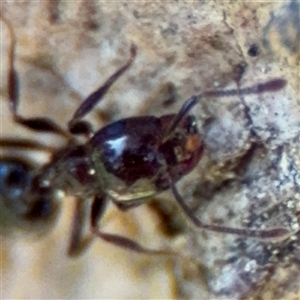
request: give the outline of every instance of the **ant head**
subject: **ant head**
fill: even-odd
[[[183,176],[189,173],[198,163],[201,158],[203,151],[203,145],[201,137],[198,132],[195,117],[190,115],[189,114],[193,107],[199,103],[204,97],[211,98],[219,98],[233,96],[252,94],[258,94],[268,92],[273,92],[282,89],[286,84],[286,80],[279,78],[242,89],[222,90],[214,90],[203,92],[202,94],[193,96],[185,102],[179,112],[175,115],[168,115],[160,118],[163,124],[164,129],[162,143],[160,148],[163,153],[168,165],[168,171],[173,183],[179,180]]]

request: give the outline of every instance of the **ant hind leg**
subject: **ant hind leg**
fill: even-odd
[[[35,141],[28,139],[24,139],[6,138],[2,138],[4,139],[0,139],[0,147],[11,148],[13,148],[25,150],[39,151],[43,151],[51,153],[55,151],[55,148],[50,147],[52,146],[45,145],[36,141]]]
[[[2,20],[7,26],[9,32],[10,38],[10,46],[8,56],[8,75],[7,80],[8,88],[9,108],[12,115],[14,121],[22,126],[30,129],[34,131],[43,132],[48,132],[57,134],[69,140],[71,139],[70,134],[52,120],[44,117],[30,118],[24,118],[18,114],[18,107],[20,98],[19,94],[20,90],[19,83],[19,76],[15,66],[16,39],[16,36],[13,28],[10,22],[1,16]]]

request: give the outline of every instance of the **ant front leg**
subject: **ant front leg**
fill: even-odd
[[[116,82],[132,64],[136,55],[136,46],[132,43],[130,50],[130,56],[129,60],[112,75],[108,78],[104,84],[100,86],[97,90],[88,96],[75,112],[72,118],[68,124],[70,132],[74,134],[82,134],[88,136],[88,137],[92,135],[93,131],[90,123],[84,121],[80,121],[83,117],[89,113],[103,98],[106,94],[111,86]]]
[[[99,229],[98,222],[101,218],[105,210],[107,204],[106,195],[99,195],[94,198],[94,201],[92,205],[90,225],[91,225],[91,230],[94,234],[107,242],[114,244],[125,249],[133,251],[138,253],[152,255],[163,255],[176,256],[180,256],[180,254],[170,250],[158,249],[159,250],[151,249],[147,248],[141,245],[137,242],[129,238],[119,235],[106,233]]]
[[[196,217],[194,213],[185,203],[185,202],[179,193],[175,185],[173,183],[171,186],[172,191],[177,202],[185,214],[195,226],[199,228],[208,230],[221,233],[233,234],[242,236],[247,237],[263,239],[267,239],[282,238],[287,237],[290,233],[288,229],[282,228],[276,228],[267,230],[253,229],[249,229],[235,228],[223,226],[207,224],[202,222]]]
[[[19,83],[19,76],[15,66],[16,39],[16,37],[12,25],[7,20],[2,17],[2,19],[5,23],[9,31],[10,39],[11,40],[10,45],[8,56],[8,75],[7,80],[8,88],[9,108],[15,122],[21,125],[34,131],[54,133],[64,137],[69,141],[71,137],[70,134],[53,121],[47,118],[24,118],[18,114],[18,107],[20,98],[19,94],[20,90]]]

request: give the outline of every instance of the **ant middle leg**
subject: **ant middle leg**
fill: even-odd
[[[125,249],[144,254],[157,255],[180,255],[170,250],[156,250],[147,248],[141,245],[135,241],[129,238],[119,235],[106,233],[100,230],[98,226],[98,222],[101,218],[106,209],[107,203],[108,202],[105,196],[99,195],[94,198],[91,209],[90,216],[90,222],[91,232],[107,242],[114,244],[119,247],[125,248]],[[86,212],[84,206],[84,202],[80,199],[76,199],[75,207],[73,216],[70,240],[69,241],[68,252],[67,250],[68,255],[72,257],[76,257],[82,254],[90,245],[92,241],[93,237],[88,236],[84,236],[83,232],[85,221]]]
[[[117,246],[129,250],[142,254],[155,255],[180,256],[184,257],[184,255],[179,254],[174,251],[165,249],[151,249],[143,246],[137,242],[129,238],[120,235],[107,233],[103,232],[98,226],[98,222],[101,218],[106,209],[107,201],[105,195],[97,195],[94,199],[92,206],[91,213],[91,217],[90,224],[92,233],[104,240]]]

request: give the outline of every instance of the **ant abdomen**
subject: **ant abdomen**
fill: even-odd
[[[3,158],[0,162],[0,195],[8,200],[9,204],[14,205],[15,200],[22,196],[23,192],[29,184],[31,180],[31,174],[32,168],[27,162],[14,158]]]
[[[56,215],[57,207],[50,195],[49,196],[46,190],[45,193],[38,195],[32,194],[30,190],[31,185],[34,179],[34,168],[29,163],[17,158],[2,158],[0,161],[0,194],[3,218],[9,222],[9,218],[14,219],[13,222],[21,227],[25,227],[36,224],[48,223],[51,222]]]

